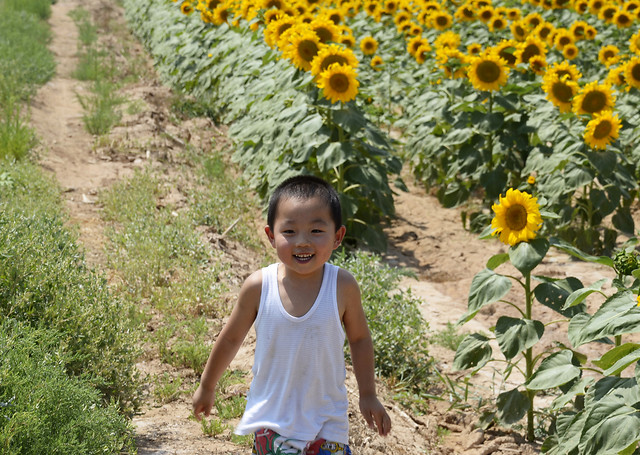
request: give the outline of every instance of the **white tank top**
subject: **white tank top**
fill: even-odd
[[[321,437],[332,442],[348,444],[348,402],[345,381],[346,374],[343,349],[345,336],[337,305],[337,281],[338,267],[325,263],[321,288],[315,302],[306,314],[300,317],[294,317],[285,310],[280,297],[277,274],[278,263],[262,269],[262,289],[258,313],[255,322],[257,340],[253,368],[253,378],[248,395],[245,412],[236,430],[237,434],[247,435],[263,428],[270,429],[283,436],[304,441],[313,441]]]

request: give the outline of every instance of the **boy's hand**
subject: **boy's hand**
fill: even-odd
[[[204,413],[204,417],[209,417],[213,406],[215,402],[215,390],[210,390],[204,389],[201,384],[194,394],[193,399],[193,412],[195,417],[197,421],[201,421],[201,413]]]
[[[380,402],[375,395],[372,396],[365,396],[360,398],[359,404],[361,412],[370,428],[377,430],[378,434],[385,437],[391,430],[391,420],[384,407]]]

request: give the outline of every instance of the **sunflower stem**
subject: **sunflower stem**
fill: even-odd
[[[535,395],[535,391],[531,390],[527,390],[526,394],[528,399],[529,405],[527,412],[527,440],[534,441],[535,437],[534,430],[534,411],[533,404]],[[531,281],[531,273],[527,271],[524,275],[525,281],[525,315],[526,319],[531,320],[532,316],[532,304]],[[525,351],[526,375],[525,380],[528,381],[532,377],[534,364],[532,346]]]

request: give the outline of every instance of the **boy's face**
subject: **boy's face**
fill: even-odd
[[[271,244],[276,249],[279,259],[289,269],[301,274],[308,274],[318,270],[328,261],[333,251],[340,245],[345,233],[345,226],[340,226],[337,230],[330,214],[330,210],[326,203],[319,197],[307,199],[292,198],[288,197],[281,200],[278,204],[273,229],[267,226],[265,230]]]

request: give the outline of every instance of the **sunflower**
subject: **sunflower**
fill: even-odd
[[[632,36],[629,41],[629,47],[630,51],[636,54],[640,54],[640,30],[633,35]]]
[[[540,75],[544,75],[547,64],[545,56],[538,55],[530,58],[529,61],[529,66],[532,71],[536,74]]]
[[[427,43],[428,44],[421,45],[416,51],[414,55],[414,56],[416,60],[419,64],[423,64],[432,51],[431,46]]]
[[[549,45],[553,45],[553,42],[549,39],[555,30],[555,26],[548,22],[544,22],[540,24],[533,30],[533,34],[539,38],[544,41]]]
[[[511,35],[518,41],[524,41],[527,36],[529,32],[527,24],[524,20],[520,19],[520,20],[513,21],[510,25]]]
[[[478,10],[477,16],[479,20],[486,24],[494,17],[494,9],[492,6],[488,5],[483,7]]]
[[[619,60],[619,52],[620,52],[618,47],[612,44],[605,46],[601,48],[598,54],[598,60],[608,68]]]
[[[504,18],[503,16],[494,16],[496,17],[492,18],[488,25],[489,25],[489,31],[494,32],[505,29],[507,26],[507,22]]]
[[[434,43],[434,47],[439,48],[444,48],[457,49],[460,44],[461,39],[459,35],[452,31],[447,31],[442,33],[435,39]]]
[[[358,65],[358,60],[351,50],[335,43],[330,45],[326,45],[321,48],[311,63],[311,73],[316,76],[323,72],[332,64],[337,63],[350,66],[355,69]]]
[[[640,57],[637,56],[630,59],[625,65],[624,76],[627,83],[630,87],[640,88]]]
[[[506,15],[508,19],[512,21],[519,20],[521,17],[521,10],[518,8],[513,7],[511,8],[507,8],[506,11]]]
[[[617,27],[622,28],[627,28],[631,26],[634,20],[629,12],[621,10],[614,15],[613,20]]]
[[[576,58],[579,54],[579,50],[577,46],[574,44],[569,44],[564,47],[563,52],[563,56],[568,60],[572,60]]]
[[[528,64],[530,58],[534,56],[539,55],[546,56],[546,44],[538,38],[534,36],[528,36],[524,42],[518,45],[518,48],[515,53],[515,56],[517,60],[517,63],[523,63]]]
[[[562,28],[560,29],[556,29],[556,32],[554,36],[554,46],[560,51],[562,51],[566,45],[575,43],[575,40],[572,34],[566,29]]]
[[[571,64],[565,61],[558,63],[556,62],[552,67],[547,70],[547,74],[552,75],[557,75],[560,80],[566,75],[571,81],[578,82],[582,75],[576,66]]]
[[[282,15],[277,19],[270,22],[264,30],[264,39],[266,44],[272,48],[274,48],[278,43],[284,32],[292,27],[296,22],[295,18],[287,15]]]
[[[384,3],[383,8],[383,12],[389,15],[393,15],[396,11],[398,8],[398,1],[396,0],[386,0]]]
[[[515,56],[515,52],[517,48],[518,43],[514,40],[504,40],[504,38],[501,42],[492,48],[495,53],[501,58],[511,67],[515,66],[517,62],[517,58]]]
[[[533,29],[544,21],[544,20],[540,14],[536,12],[532,12],[525,16],[524,20],[527,24],[529,29]]]
[[[217,6],[213,11],[213,24],[219,26],[223,24],[228,22],[229,18],[233,16],[233,11],[227,2],[223,2]]]
[[[453,22],[453,18],[448,12],[444,11],[437,11],[432,17],[431,22],[432,26],[438,30],[442,31],[450,28]]]
[[[354,99],[358,92],[359,83],[356,78],[357,74],[354,68],[348,65],[337,63],[333,63],[325,70],[319,74],[317,81],[317,86],[323,90],[323,95],[333,103],[340,101],[345,103]]]
[[[291,60],[294,65],[301,70],[308,71],[311,69],[311,63],[320,50],[321,44],[319,37],[315,32],[302,26],[299,26],[294,29],[290,29],[287,33],[288,43],[283,43],[283,56]]]
[[[492,221],[493,235],[499,234],[499,240],[508,245],[513,246],[523,241],[528,241],[536,237],[536,232],[542,227],[542,218],[540,214],[537,198],[533,197],[528,193],[511,188],[507,190],[505,197],[500,196],[499,203],[492,206],[495,215]]]
[[[337,41],[341,34],[340,28],[334,23],[328,19],[319,17],[317,17],[309,23],[309,27],[316,33],[322,43],[333,42]]]
[[[409,34],[413,36],[415,36],[422,35],[423,31],[422,27],[418,24],[414,23],[411,23],[411,27],[409,31]]]
[[[180,9],[182,13],[186,15],[190,15],[194,10],[192,3],[188,0],[187,1],[183,1],[180,6]]]
[[[578,0],[573,2],[573,8],[578,14],[582,15],[586,13],[589,9],[589,1],[587,0]]]
[[[638,0],[630,0],[625,2],[623,7],[625,11],[632,12],[637,12],[640,8],[640,1]]]
[[[561,78],[556,73],[548,69],[547,70],[543,78],[542,90],[547,94],[547,99],[559,108],[561,113],[566,113],[571,111],[572,103],[574,97],[579,89],[578,84],[567,76],[566,75]]]
[[[424,45],[425,45],[430,48],[428,40],[419,36],[418,36],[411,38],[408,42],[407,46],[407,50],[409,54],[415,57],[415,53],[417,52],[417,49]]]
[[[379,71],[384,63],[382,58],[381,57],[376,55],[371,59],[370,66],[375,70]]]
[[[570,32],[573,36],[576,41],[582,40],[586,38],[586,31],[589,25],[586,21],[578,20],[573,23],[569,29]]]
[[[270,9],[263,14],[263,19],[264,23],[268,25],[272,21],[276,20],[284,14],[283,12],[277,9]]]
[[[614,116],[611,110],[606,110],[594,116],[588,123],[585,129],[584,138],[585,143],[591,147],[597,149],[605,149],[607,145],[614,141],[618,138],[621,122],[616,115]]]
[[[339,42],[348,48],[352,48],[354,47],[356,42],[354,37],[350,34],[344,34],[339,38]]]
[[[613,23],[613,19],[615,15],[619,10],[618,7],[611,3],[606,3],[600,10],[598,13],[598,17],[607,23]]]
[[[336,25],[339,25],[344,22],[344,14],[342,10],[337,8],[333,8],[324,11],[324,17],[331,21]]]
[[[615,101],[615,97],[613,94],[610,86],[606,84],[599,84],[597,80],[584,85],[573,101],[573,110],[576,115],[587,114],[595,114],[607,110],[613,110]]]
[[[606,83],[613,86],[624,86],[626,83],[626,79],[624,73],[626,67],[625,65],[621,65],[614,68],[611,68],[605,80],[605,84]]]
[[[602,8],[603,8],[605,4],[605,0],[589,0],[589,10],[593,15],[597,16]]]
[[[588,40],[594,40],[597,35],[597,32],[596,28],[590,25],[586,28],[585,32],[587,41]]]
[[[477,57],[473,57],[467,71],[467,75],[471,83],[477,90],[494,91],[499,90],[507,81],[509,69],[506,62],[500,58],[496,53],[486,52]]]
[[[393,20],[397,28],[401,26],[404,23],[409,22],[411,18],[411,14],[407,11],[402,11],[398,12],[394,17]]]
[[[471,56],[475,56],[479,55],[482,51],[482,45],[478,43],[472,43],[467,46],[467,53]]]
[[[536,177],[533,175],[529,175],[528,180],[527,178],[527,183],[530,185],[534,185],[536,182]]]
[[[472,4],[468,2],[458,7],[454,15],[454,17],[459,21],[472,21],[476,19],[476,12]]]
[[[378,47],[378,43],[376,39],[371,36],[366,36],[360,40],[360,48],[364,55],[371,55],[376,53]]]

